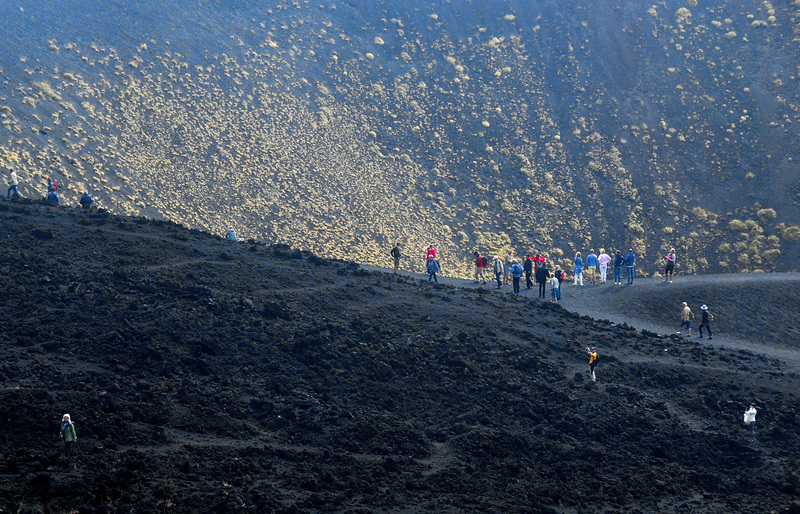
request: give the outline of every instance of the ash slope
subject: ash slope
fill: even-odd
[[[0,165],[10,163],[21,171],[23,195],[41,194],[46,175],[54,177],[70,200],[88,187],[114,212],[167,219],[217,233],[232,222],[250,237],[307,249],[319,255],[377,264],[384,247],[398,240],[412,249],[435,243],[447,268],[466,277],[471,248],[496,254],[508,247],[543,251],[552,259],[594,247],[636,248],[640,270],[652,276],[668,248],[675,246],[695,273],[795,269],[800,245],[800,170],[795,150],[800,122],[797,63],[800,8],[797,3],[730,0],[669,5],[615,0],[475,3],[469,0],[427,1],[240,2],[156,0],[93,2],[0,2],[5,51],[0,57]]]
[[[162,511],[166,512],[373,511],[501,512],[528,511],[745,511],[756,505],[775,511],[798,511],[798,378],[776,359],[749,351],[730,351],[686,341],[650,337],[631,328],[595,321],[525,297],[454,286],[433,287],[416,279],[366,271],[352,263],[319,259],[310,253],[249,242],[234,244],[166,222],[0,201],[3,240],[0,257],[5,284],[2,297],[0,413],[7,443],[0,450],[0,510]],[[64,456],[56,433],[62,413],[71,412],[80,436],[71,456]],[[770,289],[755,280],[736,300],[743,308],[773,302]],[[751,400],[760,404],[759,440],[749,444],[740,414]],[[592,342],[602,350],[598,383],[588,382],[583,347]]]

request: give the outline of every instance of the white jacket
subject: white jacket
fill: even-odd
[[[744,412],[743,416],[743,420],[745,424],[749,424],[756,421],[756,417],[757,411],[754,407],[750,407],[747,411]]]

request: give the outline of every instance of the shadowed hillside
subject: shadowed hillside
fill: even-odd
[[[688,273],[794,269],[800,235],[800,175],[795,151],[800,109],[797,73],[800,6],[797,2],[666,2],[650,6],[636,2],[426,2],[287,2],[265,3],[206,1],[69,3],[45,1],[0,4],[5,51],[0,59],[3,87],[0,97],[0,157],[20,172],[23,196],[42,195],[46,175],[63,184],[67,200],[90,188],[111,211],[167,219],[216,232],[233,223],[245,237],[289,244],[326,256],[380,264],[395,239],[413,253],[431,243],[439,247],[448,274],[466,274],[468,251],[539,250],[556,260],[589,247],[634,248],[640,255],[640,272],[652,274],[671,245],[679,250],[681,270]]]
[[[0,446],[0,513],[229,512],[527,512],[751,512],[754,504],[766,512],[793,513],[800,509],[798,382],[798,347],[773,338],[767,329],[777,319],[796,325],[796,318],[751,317],[753,347],[732,345],[736,329],[719,296],[700,290],[718,314],[714,341],[661,336],[631,327],[642,322],[619,304],[638,303],[646,321],[669,303],[667,289],[654,296],[648,285],[569,288],[563,294],[577,306],[595,309],[598,318],[623,315],[626,324],[598,321],[533,298],[531,290],[518,296],[450,278],[436,287],[415,276],[371,272],[352,262],[332,261],[281,245],[235,243],[169,222],[0,199],[0,226],[4,226],[0,271],[5,279],[0,311],[0,419],[6,444]],[[752,275],[737,276],[739,309],[774,311],[783,299],[797,297],[798,281],[785,275],[780,283]],[[59,436],[59,419],[69,412],[79,436],[67,455]],[[741,414],[750,402],[758,403],[757,437],[750,441]],[[590,381],[585,346],[599,348],[597,382]],[[687,277],[673,284],[682,298],[691,285],[713,277]]]

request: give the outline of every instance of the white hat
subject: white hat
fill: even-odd
[[[704,304],[702,305],[701,305],[700,309],[703,310],[708,310],[708,307]]]

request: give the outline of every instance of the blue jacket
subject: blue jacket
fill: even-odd
[[[576,257],[574,263],[575,261],[575,270],[574,268],[575,273],[579,273],[582,272],[583,265],[583,261],[580,257]]]
[[[636,258],[635,253],[631,252],[626,256],[625,261],[627,265],[627,266],[632,267],[634,266],[635,256]]]
[[[586,262],[586,266],[589,267],[598,267],[598,260],[596,255],[594,254],[589,254],[587,257]]]
[[[87,194],[83,194],[80,199],[80,205],[84,206],[84,207],[88,208],[92,205],[93,200],[91,196]]]
[[[440,269],[440,265],[438,261],[434,258],[431,259],[427,261],[426,267],[427,273],[430,275],[437,273]]]
[[[518,262],[516,262],[512,264],[511,271],[512,277],[517,278],[518,278],[522,277],[523,273],[523,269]]]
[[[615,258],[614,266],[616,267],[620,267],[625,263],[625,259],[621,254],[617,254]]]

